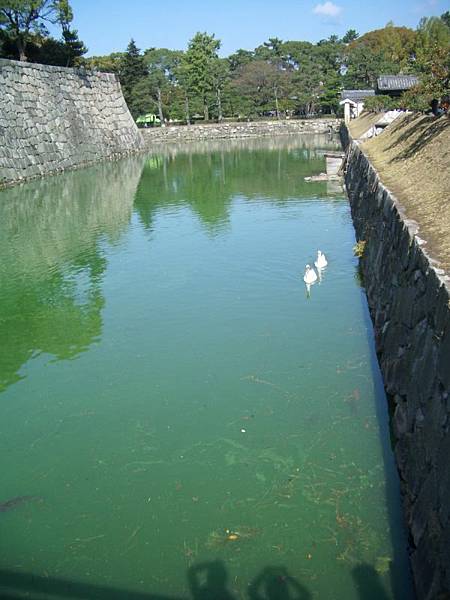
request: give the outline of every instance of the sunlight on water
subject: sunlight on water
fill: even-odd
[[[350,210],[342,190],[304,181],[304,177],[324,171],[323,150],[337,147],[332,138],[312,137],[164,146],[147,157],[137,157],[35,182],[0,192],[0,400],[2,489],[0,499],[0,590],[40,593],[51,597],[240,599],[407,598],[410,591],[397,478],[389,445],[385,397],[376,363],[365,298],[358,281]],[[303,279],[306,262],[312,265],[319,247],[330,262],[308,295]]]

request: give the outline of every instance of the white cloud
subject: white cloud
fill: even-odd
[[[313,10],[313,13],[316,14],[328,17],[338,17],[342,11],[342,7],[338,6],[332,2],[326,1],[325,3],[316,5]]]

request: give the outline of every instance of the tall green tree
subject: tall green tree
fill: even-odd
[[[182,53],[164,48],[153,48],[145,51],[144,56],[144,63],[146,66],[148,74],[146,79],[148,87],[149,93],[156,103],[159,117],[163,126],[164,124],[164,97],[170,93],[170,88],[174,85],[176,78],[175,72],[177,67],[181,60]]]
[[[191,124],[190,92],[190,67],[186,60],[184,54],[182,58],[177,65],[174,70],[176,80],[178,87],[181,92],[183,100],[184,114],[184,118],[187,125]]]
[[[235,53],[229,56],[227,60],[228,60],[230,67],[230,71],[234,72],[244,65],[254,60],[254,52],[242,49],[238,49]]]
[[[230,79],[230,71],[229,62],[225,59],[217,58],[212,63],[212,86],[216,102],[217,114],[217,118],[219,122],[223,120],[223,93],[226,86]]]
[[[378,76],[385,74],[396,74],[413,72],[416,68],[417,36],[416,32],[405,27],[397,27],[392,24],[380,29],[371,31],[353,41],[345,48],[343,61],[347,69],[344,79],[344,86],[348,88],[374,87]]]
[[[399,71],[399,65],[388,58],[384,52],[374,52],[368,45],[362,44],[353,47],[349,53],[346,60],[346,72],[343,78],[343,84],[346,89],[370,89],[375,87],[378,76],[382,74],[397,74]]]
[[[120,80],[124,96],[132,116],[136,118],[139,114],[140,110],[136,98],[134,91],[135,86],[144,78],[147,76],[147,69],[142,55],[134,40],[131,39],[123,56],[121,61],[119,75]]]
[[[77,30],[70,27],[73,20],[73,12],[71,7],[67,1],[64,2],[60,2],[58,6],[59,14],[59,19],[62,29],[62,39],[65,47],[66,61],[66,66],[73,66],[78,58],[79,58],[88,51],[83,42],[79,39]]]
[[[417,31],[418,37],[418,45],[419,49],[423,47],[438,46],[445,46],[449,44],[450,40],[450,27],[446,24],[445,19],[437,17],[425,17],[420,20]]]
[[[71,67],[77,64],[77,60],[83,56],[88,50],[84,43],[79,39],[77,30],[69,28],[63,29],[62,36],[64,44],[65,53],[66,57],[66,62],[65,66]]]
[[[209,120],[209,100],[214,87],[214,65],[218,58],[218,51],[220,47],[220,40],[215,39],[214,34],[210,35],[198,32],[190,42],[184,57],[184,63],[183,68],[186,85],[189,93],[198,96],[202,104],[205,121]]]
[[[237,93],[246,97],[247,103],[240,103],[244,107],[246,104],[247,116],[254,114],[260,114],[273,111],[279,119],[280,115],[280,102],[285,97],[291,82],[289,72],[280,70],[276,65],[265,60],[256,60],[247,64],[242,67],[238,77],[234,80],[234,87]]]
[[[48,36],[48,32],[46,24],[58,24],[62,25],[64,17],[66,24],[71,11],[68,0],[0,0],[0,27],[5,33],[14,43],[17,47],[20,61],[27,61],[27,46],[33,33],[43,36]]]
[[[355,29],[349,29],[343,37],[342,42],[346,44],[350,43],[355,40],[359,37],[359,35]]]
[[[419,76],[419,85],[414,89],[407,92],[404,96],[405,103],[413,108],[424,110],[429,109],[431,99],[438,99],[444,96],[450,96],[450,29],[446,24],[444,19],[436,17],[422,18],[418,26],[415,68]]]
[[[450,11],[447,11],[441,15],[441,19],[447,26],[450,30]]]

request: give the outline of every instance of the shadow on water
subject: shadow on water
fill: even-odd
[[[360,564],[352,569],[352,575],[360,600],[389,600],[389,597],[385,591],[380,578],[377,572],[372,566],[365,564]],[[410,596],[403,596],[404,598],[408,598]]]
[[[78,600],[145,600],[182,600],[181,598],[146,592],[140,592],[55,578],[4,570],[0,570],[0,597],[4,600],[17,600],[25,597],[31,600],[39,600],[43,597],[47,600],[64,600],[74,598]],[[312,594],[293,577],[288,572],[285,567],[266,567],[248,585],[248,600],[311,600]],[[223,562],[218,559],[191,566],[187,573],[188,584],[192,600],[238,600],[229,589],[229,576]],[[376,598],[384,600],[384,596],[363,596],[367,598]]]
[[[4,600],[14,600],[25,597],[31,600],[37,600],[43,598],[47,600],[61,600],[73,598],[87,600],[143,600],[179,600],[176,598],[144,592],[139,592],[67,580],[30,574],[26,574],[9,571],[0,570],[0,597]]]
[[[249,600],[311,600],[312,596],[310,592],[293,577],[287,571],[284,567],[266,567],[251,583],[248,590]]]
[[[370,352],[370,358],[373,384],[375,389],[376,409],[384,465],[386,485],[386,500],[393,552],[393,558],[389,566],[389,572],[393,597],[399,600],[415,598],[407,551],[407,534],[402,510],[399,478],[393,452],[390,428],[390,421],[388,399],[386,394],[375,348],[375,343],[373,333],[373,325],[370,315],[367,298],[364,287],[364,276],[358,269],[358,276],[362,291],[361,300],[363,304],[363,310]],[[373,568],[365,565],[366,572],[372,571],[376,574]],[[361,596],[361,598],[377,598],[376,594],[371,596]],[[378,597],[383,600],[387,596],[383,595]]]
[[[130,600],[179,600],[165,596],[108,587],[43,576],[0,570],[0,597],[4,600],[14,600],[25,597],[34,600],[45,598],[49,600],[76,598],[86,600]]]
[[[194,600],[233,600],[233,595],[228,590],[228,575],[224,564],[220,560],[216,560],[203,563],[200,563],[189,568],[187,575],[190,592]]]

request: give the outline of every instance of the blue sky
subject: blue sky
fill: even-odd
[[[89,48],[88,56],[104,54],[125,50],[130,38],[134,38],[139,48],[164,47],[175,49],[185,49],[189,41],[198,30],[213,33],[222,41],[221,55],[228,55],[239,48],[253,49],[271,37],[278,37],[284,40],[305,40],[316,42],[333,34],[342,35],[351,27],[361,33],[382,27],[391,20],[396,24],[415,28],[421,16],[439,15],[450,8],[448,0],[381,0],[374,2],[351,0],[225,0],[218,2],[214,0],[167,0],[163,3],[145,0],[70,0],[75,16],[74,25],[78,30],[79,36]]]

